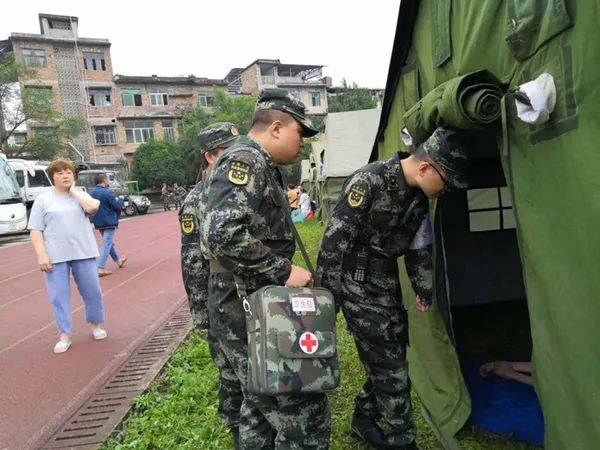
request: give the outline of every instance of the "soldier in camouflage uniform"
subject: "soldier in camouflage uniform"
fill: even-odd
[[[311,280],[310,272],[291,264],[295,246],[292,232],[285,219],[289,211],[274,202],[274,187],[267,177],[272,176],[283,190],[282,178],[276,164],[292,164],[303,146],[303,137],[312,136],[318,132],[306,116],[304,106],[286,91],[279,89],[268,89],[260,93],[251,129],[247,137],[242,137],[219,158],[207,183],[205,192],[207,203],[201,233],[202,248],[210,254],[211,264],[209,283],[209,312],[211,328],[228,360],[235,368],[244,393],[240,424],[240,447],[248,449],[323,449],[329,447],[330,421],[326,396],[322,394],[289,394],[273,396],[252,394],[246,390],[248,351],[245,313],[236,288],[234,274],[242,278],[249,294],[266,285],[307,286]]]
[[[209,263],[200,250],[199,223],[203,213],[204,203],[202,194],[204,189],[204,182],[213,164],[224,149],[232,145],[238,137],[238,131],[232,123],[219,122],[202,129],[198,135],[198,150],[202,159],[202,178],[187,196],[179,212],[179,217],[181,229],[181,263],[183,280],[195,329],[209,330],[208,295]],[[237,376],[220,349],[216,339],[208,332],[207,339],[212,358],[219,371],[219,413],[226,426],[231,430],[233,441],[237,448],[240,410],[243,396]]]
[[[345,316],[348,328],[354,337],[359,356],[367,373],[367,380],[355,401],[352,429],[356,435],[380,448],[415,448],[416,429],[411,417],[410,386],[406,356],[408,333],[407,315],[403,306],[398,274],[397,258],[404,255],[407,271],[413,288],[417,295],[417,309],[426,313],[432,299],[432,246],[433,236],[428,214],[429,204],[428,199],[442,194],[449,188],[465,188],[462,176],[466,159],[455,132],[439,128],[413,155],[399,152],[390,159],[369,164],[358,170],[346,180],[342,192],[325,231],[317,263],[317,276],[323,286],[332,291]]]

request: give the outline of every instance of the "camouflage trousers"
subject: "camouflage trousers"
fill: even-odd
[[[416,436],[416,428],[412,419],[412,411],[410,395],[410,384],[406,354],[406,347],[408,339],[408,325],[406,312],[402,304],[402,297],[397,276],[388,274],[369,274],[365,282],[360,283],[353,280],[349,273],[343,273],[341,306],[348,328],[353,335],[358,353],[368,378],[355,399],[355,412],[371,418],[380,425],[385,439],[391,445],[403,446],[413,442]]]
[[[212,334],[217,338],[219,345],[229,364],[235,371],[244,395],[240,413],[239,437],[241,449],[327,449],[329,445],[330,429],[330,418],[326,394],[292,395],[288,394],[275,396],[260,395],[251,393],[246,390],[246,382],[248,362],[248,351],[246,331],[245,314],[231,274],[210,274],[209,283],[209,312]]]
[[[219,372],[219,389],[218,393],[219,403],[218,411],[223,423],[230,429],[239,428],[240,416],[240,412],[243,399],[243,395],[238,378],[221,348],[219,342],[208,332],[206,338],[211,356]]]

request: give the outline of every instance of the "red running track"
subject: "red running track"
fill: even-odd
[[[85,323],[83,303],[72,281],[72,302],[73,326],[72,346],[65,354],[56,355],[51,351],[58,337],[52,311],[47,297],[42,274],[37,267],[35,253],[29,242],[0,250],[0,449],[17,450],[37,448],[96,391],[139,345],[147,339],[186,299],[182,283],[179,258],[180,234],[176,211],[132,218],[121,223],[116,235],[116,245],[119,253],[128,257],[126,267],[118,269],[111,260],[107,266],[114,274],[100,279],[105,302],[107,340],[93,341],[89,325]]]

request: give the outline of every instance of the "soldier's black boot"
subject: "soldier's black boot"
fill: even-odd
[[[370,418],[362,414],[355,412],[352,419],[351,428],[352,434],[357,438],[376,446],[383,442],[381,429],[373,418]]]
[[[239,440],[239,428],[235,427],[236,428],[231,428],[231,434],[234,447],[235,450],[239,450],[240,449]]]

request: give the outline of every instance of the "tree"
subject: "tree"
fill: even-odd
[[[341,92],[329,99],[329,112],[337,112],[352,111],[364,109],[371,109],[377,107],[377,100],[370,90],[365,88],[360,88],[353,82],[350,86],[344,78],[342,84]]]
[[[179,137],[176,144],[183,159],[185,171],[185,184],[194,184],[202,162],[198,154],[196,141],[199,131],[210,124],[218,122],[231,122],[236,126],[240,134],[247,134],[251,126],[257,97],[249,96],[230,96],[224,90],[218,89],[216,93],[211,113],[200,107],[185,112],[179,123]]]
[[[51,89],[30,87],[19,89],[19,80],[37,80],[37,75],[35,71],[16,61],[13,54],[9,54],[0,61],[0,147],[8,157],[14,157],[29,156],[35,159],[52,159],[64,148],[68,139],[80,135],[85,129],[85,120],[75,117],[64,117],[56,110]],[[14,146],[8,145],[8,139],[27,122],[34,124],[42,131],[30,139],[22,146]]]
[[[140,189],[153,188],[159,187],[163,183],[171,184],[176,183],[183,185],[186,181],[185,161],[177,144],[167,140],[156,141],[152,139],[137,147],[131,167],[132,177],[138,181]]]

